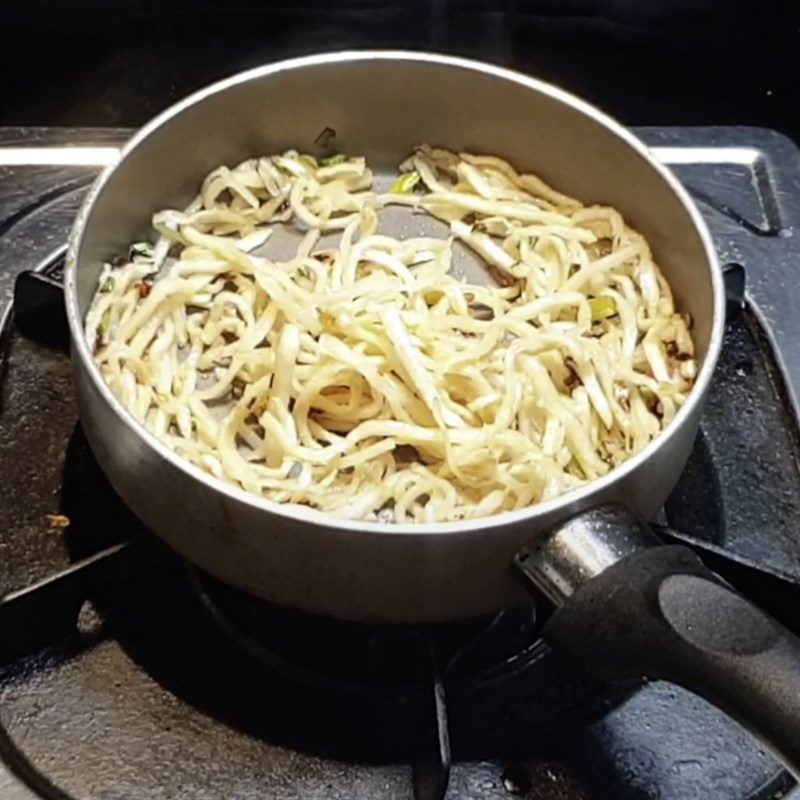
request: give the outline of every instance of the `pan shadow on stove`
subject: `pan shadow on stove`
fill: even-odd
[[[701,428],[697,436],[692,452],[676,487],[665,505],[665,513],[673,526],[680,530],[691,531],[702,538],[715,544],[723,544],[725,537],[724,521],[720,500],[721,494],[718,477],[706,432]]]
[[[132,541],[131,554],[147,554],[145,561],[136,556],[120,569],[92,580],[90,596],[108,631],[135,661],[174,695],[231,726],[268,741],[325,756],[365,763],[420,759],[436,734],[436,719],[430,705],[434,678],[440,678],[445,688],[454,759],[524,758],[565,732],[607,710],[625,693],[604,687],[565,663],[540,641],[534,607],[505,612],[495,618],[425,627],[360,625],[289,611],[250,597],[186,565],[146,531],[108,485],[78,425],[69,443],[64,472],[64,510],[72,521],[66,538],[71,557],[78,559],[121,541]],[[132,700],[131,714],[147,713]]]
[[[712,383],[698,438],[686,467],[665,506],[666,517],[672,527],[737,552],[775,569],[797,573],[800,566],[796,521],[800,516],[800,433],[793,415],[782,372],[767,334],[756,315],[748,308],[728,320],[722,351]]]

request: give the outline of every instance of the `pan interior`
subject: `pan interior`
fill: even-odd
[[[445,240],[450,236],[450,226],[421,210],[416,211],[404,206],[387,206],[378,211],[379,224],[376,233],[402,239],[421,236]],[[288,223],[278,223],[273,226],[273,233],[265,244],[253,251],[253,255],[265,257],[278,261],[288,261],[295,256],[307,229],[295,221]],[[458,240],[452,243],[451,273],[469,283],[481,285],[497,284],[482,259]],[[386,169],[374,171],[373,188],[377,193],[387,192],[398,177],[396,169]],[[317,242],[312,252],[339,247],[342,231],[332,231],[323,234]],[[236,402],[232,396],[227,395],[220,400],[206,404],[212,414],[221,420]],[[199,378],[198,386],[202,387],[213,384],[213,376]],[[174,261],[170,258],[166,261],[162,271]],[[242,452],[246,452],[246,447],[242,444]],[[187,348],[182,355],[189,353]]]
[[[378,211],[379,224],[376,233],[401,240],[413,237],[427,237],[445,240],[450,236],[450,226],[421,210],[416,211],[404,206],[387,206]],[[254,251],[255,255],[263,256],[280,261],[291,259],[296,253],[305,232],[298,224],[277,224],[272,235],[265,245]],[[469,283],[486,285],[495,283],[481,258],[459,241],[454,241],[452,248],[453,257],[451,271],[456,277],[466,279]],[[386,168],[374,170],[373,189],[376,193],[388,192],[398,175],[396,168]],[[338,247],[341,237],[341,231],[334,231],[322,235],[315,246],[314,251]]]

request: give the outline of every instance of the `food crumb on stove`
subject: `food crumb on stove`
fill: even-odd
[[[56,530],[62,530],[66,528],[70,525],[70,520],[68,516],[61,514],[47,514],[46,517],[48,521],[50,528]]]

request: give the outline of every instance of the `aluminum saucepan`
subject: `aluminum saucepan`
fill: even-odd
[[[687,192],[628,130],[587,103],[551,85],[514,72],[466,60],[430,54],[378,51],[341,53],[295,59],[254,69],[205,88],[163,112],[131,138],[117,163],[98,179],[79,213],[70,242],[65,281],[80,416],[92,449],[115,489],[142,521],[187,559],[220,579],[267,600],[309,612],[353,620],[422,623],[478,616],[525,601],[526,587],[536,585],[560,606],[544,630],[546,639],[607,677],[663,677],[682,684],[713,700],[757,731],[796,771],[800,762],[800,660],[797,641],[710,574],[688,550],[659,546],[638,519],[650,520],[672,490],[690,453],[721,344],[724,321],[724,287],[709,233]],[[283,505],[246,493],[192,466],[163,445],[121,406],[103,380],[83,334],[83,323],[104,259],[149,234],[152,212],[189,203],[201,178],[214,167],[292,147],[315,154],[322,146],[366,156],[376,174],[394,174],[398,163],[420,142],[500,155],[586,203],[611,204],[647,238],[682,310],[691,314],[700,367],[692,394],[665,431],[639,454],[605,476],[562,497],[522,510],[459,523],[394,525],[338,519],[305,507]],[[409,230],[409,220],[397,220],[397,233]]]

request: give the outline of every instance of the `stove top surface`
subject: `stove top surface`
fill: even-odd
[[[74,800],[308,798],[473,798],[597,799],[732,800],[777,798],[795,792],[786,773],[732,722],[693,696],[666,683],[609,690],[561,661],[538,641],[535,610],[509,612],[493,619],[427,629],[375,628],[314,619],[249,600],[193,571],[154,543],[106,484],[77,426],[68,357],[16,329],[9,315],[4,328],[0,396],[0,595],[25,588],[104,548],[123,543],[124,558],[87,579],[86,594],[73,635],[28,657],[0,660],[0,798]],[[796,416],[800,394],[800,160],[792,143],[772,131],[744,128],[640,129],[640,134],[688,186],[710,224],[722,263],[744,267],[748,300],[742,313],[732,313],[708,408],[689,465],[663,512],[670,525],[800,579],[800,478]],[[129,131],[96,129],[0,129],[0,305],[9,307],[16,275],[28,269],[57,274],[72,218],[90,182]],[[72,522],[66,531],[50,528],[46,515],[65,512]]]

